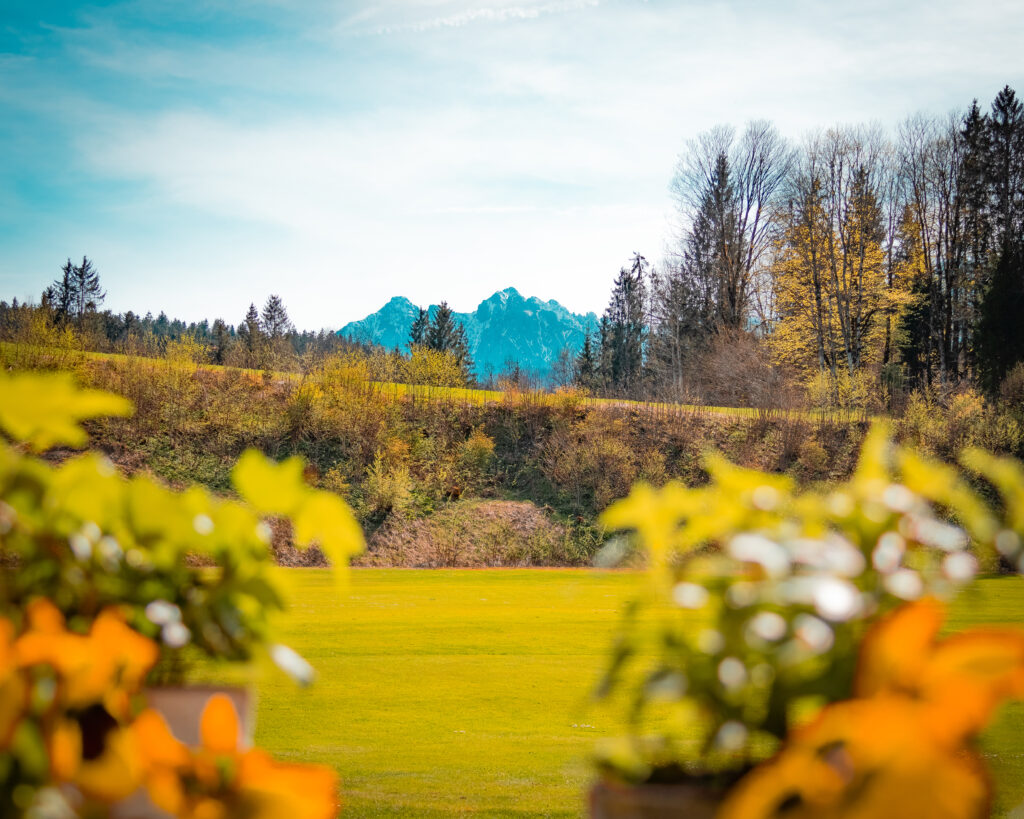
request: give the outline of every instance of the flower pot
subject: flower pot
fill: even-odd
[[[209,699],[216,694],[224,694],[231,700],[239,717],[240,734],[238,747],[247,748],[252,746],[253,722],[251,711],[253,703],[248,689],[239,687],[211,686],[164,686],[147,688],[144,693],[148,704],[163,716],[171,731],[178,740],[191,747],[200,745],[199,727],[201,715]]]
[[[593,785],[589,794],[589,816],[593,819],[713,819],[724,796],[723,791],[704,782],[689,783],[628,785],[602,780]]]
[[[200,721],[202,713],[209,699],[216,694],[224,694],[230,698],[239,717],[239,748],[247,748],[252,746],[253,723],[252,712],[253,700],[248,689],[236,687],[198,686],[164,686],[144,689],[147,704],[162,715],[172,733],[178,740],[191,747],[200,746]],[[131,797],[111,806],[110,819],[169,819],[169,815],[152,804],[144,788],[140,788]]]

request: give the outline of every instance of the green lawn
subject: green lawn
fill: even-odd
[[[638,580],[634,575],[576,570],[355,570],[349,596],[337,598],[327,571],[283,569],[291,610],[279,623],[280,638],[304,654],[317,667],[320,678],[310,689],[300,690],[278,673],[265,673],[260,681],[256,741],[280,757],[332,764],[342,775],[347,817],[459,815],[510,817],[579,815],[588,777],[587,756],[603,725],[585,706],[587,692],[599,669],[623,599]],[[999,814],[1024,799],[1024,707],[1009,708],[986,738],[985,752],[1000,781]],[[983,581],[977,594],[957,605],[951,625],[1024,621],[1024,580],[1012,578]]]

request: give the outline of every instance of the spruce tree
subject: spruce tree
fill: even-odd
[[[422,345],[426,343],[426,337],[430,324],[430,320],[428,311],[420,306],[416,317],[411,325],[409,341],[410,347]]]
[[[446,302],[442,301],[438,307],[432,320],[426,332],[426,343],[431,349],[442,352],[451,350],[455,342],[456,326],[452,311]]]
[[[231,341],[231,337],[229,329],[223,319],[218,318],[214,320],[211,331],[213,340],[212,351],[213,360],[215,364],[222,365],[226,363],[227,353],[229,349]]]
[[[646,270],[646,259],[635,253],[630,270],[622,268],[614,283],[611,298],[602,322],[602,358],[608,357],[609,379],[610,386],[623,395],[634,395],[641,385],[643,360],[643,344],[646,326],[645,319],[646,295],[644,277]]]
[[[88,312],[95,312],[106,296],[100,285],[98,272],[88,258],[83,256],[82,264],[72,268],[71,274],[74,302],[74,311],[80,325]]]
[[[51,284],[44,293],[44,300],[48,307],[53,310],[55,319],[61,324],[67,321],[73,316],[77,300],[75,294],[74,266],[69,258],[61,270],[62,275]]]
[[[1024,312],[1024,242],[1018,241],[1004,248],[992,276],[991,284],[981,308],[981,317],[978,330],[978,357],[983,386],[992,394],[997,393],[1001,382],[1009,371],[1017,362],[1024,361]]]
[[[574,369],[575,384],[582,389],[590,391],[594,390],[596,386],[598,364],[589,326],[584,335],[584,340],[580,352],[576,358]]]
[[[263,308],[261,316],[261,326],[264,334],[269,338],[276,341],[294,332],[294,327],[279,295],[270,295]]]

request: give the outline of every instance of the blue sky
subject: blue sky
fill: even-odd
[[[376,309],[394,295],[467,309],[508,285],[580,311],[603,309],[614,274],[635,250],[654,260],[661,256],[674,217],[667,183],[686,140],[718,123],[769,117],[794,140],[816,127],[873,120],[889,128],[914,111],[945,113],[978,97],[985,107],[1004,83],[1024,93],[1024,20],[1019,1],[830,4],[794,0],[705,3],[629,0],[146,0],[84,4],[41,0],[4,0],[0,26],[0,298],[36,298],[67,257],[94,259],[114,310],[160,311],[191,320],[221,316],[237,324],[248,305],[278,292],[301,328],[336,327]]]

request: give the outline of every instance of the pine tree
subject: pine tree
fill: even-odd
[[[583,344],[575,362],[575,382],[578,387],[590,391],[595,391],[597,386],[598,364],[593,345],[590,328],[585,331]]]
[[[450,351],[455,343],[456,325],[452,311],[446,302],[442,301],[438,307],[425,335],[426,343],[429,348],[441,352]]]
[[[978,367],[983,385],[991,392],[995,392],[1008,371],[1015,363],[1024,359],[1024,323],[1021,319],[1024,302],[1024,107],[1012,89],[1007,86],[995,98],[987,122],[988,132],[986,173],[991,193],[991,240],[995,261],[989,285],[981,301],[977,331]]]
[[[1024,252],[1024,242],[1019,241],[1004,248],[993,274],[990,287],[982,306],[978,337],[979,362],[983,384],[990,393],[996,393],[1002,380],[1016,363],[1024,360]]]
[[[69,257],[62,269],[62,276],[54,281],[44,292],[44,300],[47,306],[54,311],[54,318],[60,323],[67,322],[73,316],[75,307],[77,301],[74,288],[74,267]]]
[[[424,342],[427,347],[438,352],[451,354],[462,371],[465,383],[469,384],[474,381],[473,371],[475,366],[470,354],[468,340],[463,325],[455,320],[453,312],[446,302],[442,301],[435,312],[433,319],[426,328],[424,335]]]
[[[261,326],[264,334],[270,339],[276,341],[294,332],[294,327],[279,295],[270,295],[263,308],[261,316]]]
[[[610,302],[602,321],[602,361],[606,358],[610,386],[621,394],[631,395],[639,388],[642,378],[646,291],[644,281],[647,264],[645,258],[635,253],[630,269],[622,268],[614,283]]]
[[[243,321],[239,326],[238,332],[244,346],[251,360],[261,348],[263,341],[263,334],[258,311],[252,302]]]
[[[98,272],[88,258],[83,256],[82,265],[72,267],[71,273],[74,301],[74,313],[80,325],[88,312],[95,312],[100,304],[105,300],[106,294],[102,289],[100,285]]]
[[[213,324],[211,334],[212,332],[213,343],[211,353],[215,364],[222,365],[226,363],[227,354],[231,344],[231,337],[229,329],[223,319],[217,318]]]
[[[989,143],[989,162],[988,175],[992,183],[993,193],[994,227],[1000,252],[1004,252],[1019,239],[1024,231],[1024,106],[1010,87],[1006,85],[993,101],[991,113],[988,119]]]
[[[409,341],[410,347],[426,344],[426,337],[430,324],[430,320],[428,310],[420,307],[411,327]]]

